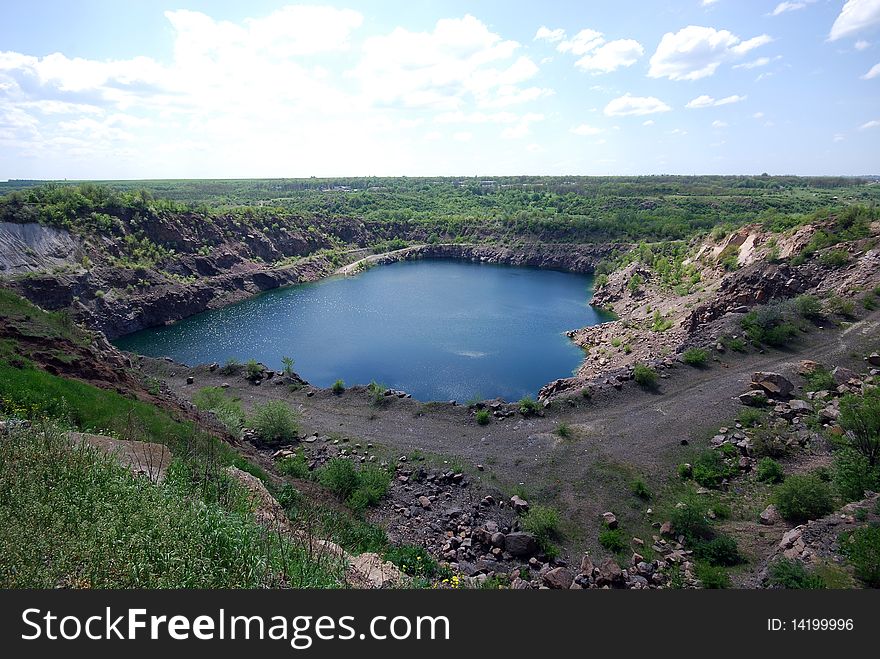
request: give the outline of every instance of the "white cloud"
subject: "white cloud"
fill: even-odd
[[[621,68],[633,66],[644,53],[644,48],[638,41],[631,39],[621,39],[606,41],[602,33],[591,29],[583,29],[570,39],[564,39],[556,46],[559,52],[570,54],[581,57],[574,63],[578,68],[595,73],[609,73]]]
[[[533,113],[527,113],[518,118],[516,124],[504,129],[500,136],[505,139],[519,139],[527,136],[531,134],[531,124],[537,122],[543,121],[545,117],[541,114]]]
[[[752,118],[757,120],[761,119],[765,116],[764,113],[759,111],[760,112],[755,112],[752,116]]]
[[[868,80],[875,78],[880,76],[880,63],[873,66],[867,73],[861,76],[861,79]]]
[[[880,24],[880,0],[847,0],[831,28],[828,40],[835,41]]]
[[[473,137],[473,133],[468,131],[461,131],[453,134],[453,139],[458,142],[467,142],[471,141]]]
[[[672,110],[670,106],[655,97],[637,97],[628,93],[623,96],[614,99],[607,104],[604,110],[605,116],[616,116],[643,115],[669,111]]]
[[[564,53],[569,53],[579,56],[583,55],[602,44],[604,41],[602,33],[591,29],[583,29],[570,39],[566,39],[560,42],[557,46],[558,51]]]
[[[460,19],[444,19],[437,22],[432,32],[412,32],[399,27],[387,35],[372,37],[364,42],[362,59],[352,73],[360,81],[363,91],[377,106],[398,106],[414,108],[456,109],[472,99],[481,107],[499,107],[528,101],[550,93],[547,89],[520,86],[538,73],[538,67],[529,57],[521,56],[512,60],[520,46],[517,42],[503,39],[475,17],[468,15]]]
[[[705,6],[709,6],[714,4],[718,2],[718,0],[701,0],[701,5],[705,7]]]
[[[865,40],[857,40],[854,45],[855,49],[859,51],[863,51],[869,48],[871,44]]]
[[[696,109],[720,106],[736,103],[746,100],[747,96],[735,95],[728,96],[717,100],[711,96],[705,95],[701,95],[688,102],[685,107],[691,109]]]
[[[570,129],[570,132],[577,135],[586,136],[591,136],[599,134],[603,131],[600,128],[592,126],[588,124],[581,124],[577,126]]]
[[[833,136],[833,142],[837,143],[841,142],[845,140],[845,135],[841,133],[835,133]]]
[[[761,67],[765,66],[771,62],[771,58],[767,57],[761,57],[754,60],[747,62],[735,65],[731,68],[736,69],[752,69]]]
[[[556,29],[551,29],[545,26],[541,26],[537,31],[533,39],[534,40],[544,40],[553,43],[560,41],[565,38],[565,30],[560,28]]]
[[[859,127],[860,130],[864,130],[873,128],[880,127],[880,120],[870,120]]]
[[[712,122],[711,126],[716,129],[719,129],[723,128],[728,127],[728,123],[720,120],[716,120]]]
[[[644,126],[652,126],[655,124],[654,120],[648,119],[649,120],[645,120],[642,124]]]
[[[743,41],[737,36],[726,30],[690,25],[675,33],[669,32],[664,35],[650,60],[649,77],[656,78],[666,77],[671,80],[695,80],[713,75],[719,66],[723,63],[743,56],[754,49],[772,41],[768,35],[762,35]]]
[[[683,129],[677,128],[667,131],[667,134],[672,135],[680,135],[682,136],[687,135],[687,131]]]
[[[777,16],[784,13],[799,10],[804,8],[807,6],[807,2],[790,1],[785,1],[779,3],[771,13],[770,16]]]
[[[576,67],[599,73],[607,73],[635,64],[644,53],[644,49],[639,42],[631,39],[621,39],[608,42],[585,55],[575,63]]]

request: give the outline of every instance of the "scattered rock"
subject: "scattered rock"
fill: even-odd
[[[774,504],[770,504],[760,513],[759,520],[760,524],[770,526],[774,525],[780,521],[781,517]]]
[[[525,532],[514,532],[505,535],[505,550],[512,555],[516,557],[529,557],[536,553],[538,548],[537,542],[535,538],[532,534]]]
[[[529,503],[517,495],[513,495],[510,500],[512,506],[517,513],[520,514],[527,512],[529,509]]]
[[[557,567],[546,572],[543,576],[543,584],[552,589],[569,589],[574,580],[574,576],[571,571],[564,567]]]
[[[605,523],[609,529],[616,529],[618,526],[618,521],[615,515],[611,512],[605,512],[602,516]]]
[[[752,377],[752,383],[753,388],[761,389],[770,394],[781,397],[787,397],[794,391],[794,384],[781,374],[773,372],[759,372],[754,373]]]

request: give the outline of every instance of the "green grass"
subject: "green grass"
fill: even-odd
[[[476,410],[475,417],[476,420],[479,425],[484,426],[489,424],[491,420],[491,416],[489,411],[484,409]]]
[[[656,387],[658,377],[656,371],[645,365],[640,363],[637,363],[634,368],[633,379],[634,377],[635,382],[644,388],[648,389]]]
[[[685,364],[696,367],[702,367],[708,362],[709,354],[707,350],[700,348],[688,348],[682,355],[682,360]]]
[[[305,547],[256,524],[243,491],[219,470],[211,475],[225,493],[222,499],[203,498],[199,483],[192,480],[193,469],[178,458],[169,469],[165,483],[159,487],[119,466],[111,457],[83,445],[72,446],[55,426],[44,425],[6,437],[0,444],[0,548],[0,586],[7,588],[199,588],[330,587],[340,584],[341,566],[334,561],[312,558]]]

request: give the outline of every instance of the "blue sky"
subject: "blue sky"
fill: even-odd
[[[728,0],[529,2],[394,1],[304,5],[278,3],[97,1],[4,3],[0,25],[0,178],[126,178],[279,177],[363,175],[647,174],[674,173],[880,174],[880,0]]]

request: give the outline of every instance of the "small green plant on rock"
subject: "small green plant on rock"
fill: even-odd
[[[682,355],[682,360],[685,364],[696,367],[702,367],[708,362],[709,354],[707,350],[700,348],[688,348]]]
[[[657,375],[656,371],[645,365],[638,362],[634,367],[633,376],[635,382],[644,388],[652,388],[656,387],[657,381]]]
[[[345,385],[343,379],[337,379],[331,387],[331,391],[335,394],[342,394],[345,390]]]
[[[479,425],[484,426],[489,424],[491,420],[491,416],[489,411],[485,409],[476,410],[475,417],[476,420]]]

